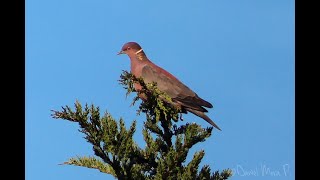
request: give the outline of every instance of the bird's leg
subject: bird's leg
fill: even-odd
[[[179,118],[182,122],[184,120],[182,116],[182,113],[180,111],[179,115],[180,113],[180,118]]]

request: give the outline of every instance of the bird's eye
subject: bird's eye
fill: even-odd
[[[127,48],[126,50],[130,50],[132,48],[128,47]]]

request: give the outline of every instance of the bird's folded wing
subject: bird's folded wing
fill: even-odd
[[[169,96],[175,101],[180,102],[181,105],[200,111],[205,112],[207,112],[207,110],[200,106],[211,107],[212,107],[212,105],[206,101],[202,99],[195,93],[189,88],[180,81],[175,78],[173,78],[163,73],[166,70],[157,70],[149,65],[145,65],[142,70],[142,77],[146,83],[149,83],[156,82],[159,90],[166,93]]]

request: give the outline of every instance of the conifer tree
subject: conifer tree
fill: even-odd
[[[185,162],[190,149],[196,144],[204,141],[210,137],[213,129],[212,127],[202,128],[195,123],[182,125],[178,127],[175,123],[181,120],[180,110],[170,105],[171,99],[165,94],[158,90],[155,83],[145,84],[141,78],[137,78],[130,73],[124,71],[121,76],[119,81],[127,91],[127,95],[133,92],[137,92],[137,96],[133,99],[133,104],[137,102],[141,93],[147,95],[148,101],[142,101],[139,106],[138,114],[145,114],[146,118],[142,132],[147,147],[143,148],[139,147],[133,138],[136,128],[136,121],[133,121],[130,128],[126,129],[124,120],[120,118],[119,122],[112,117],[110,113],[106,112],[101,116],[99,107],[92,105],[85,104],[83,108],[80,102],[76,101],[74,110],[68,106],[63,106],[61,111],[53,111],[52,116],[53,118],[66,120],[79,123],[81,132],[85,135],[85,139],[92,145],[95,156],[73,157],[63,164],[73,165],[97,169],[102,172],[112,175],[117,179],[124,180],[138,179],[145,180],[159,180],[163,179],[172,180],[223,180],[229,178],[232,174],[230,169],[212,172],[210,167],[207,164],[200,169],[199,165],[205,154],[204,150],[196,152],[190,162]],[[143,89],[138,92],[133,88],[134,83],[140,83]]]

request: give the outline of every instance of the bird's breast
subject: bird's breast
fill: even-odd
[[[144,68],[145,64],[139,63],[140,62],[130,61],[132,62],[131,65],[131,73],[137,77],[141,77],[142,75],[142,69]]]

